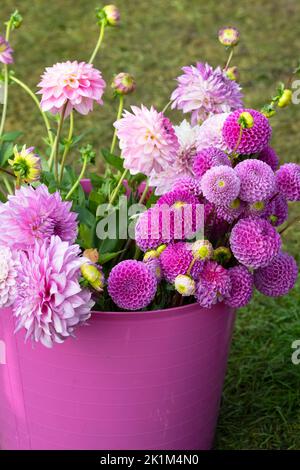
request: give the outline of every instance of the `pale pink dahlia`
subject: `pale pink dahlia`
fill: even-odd
[[[193,260],[193,256],[192,247],[188,243],[184,242],[178,242],[176,243],[172,243],[162,252],[160,256],[160,260],[162,271],[163,276],[168,282],[173,283],[178,275],[186,275]],[[198,279],[201,272],[203,268],[203,261],[197,260],[194,264],[191,270],[190,274],[194,279]]]
[[[10,307],[14,301],[16,293],[17,278],[18,272],[18,264],[17,255],[11,251],[9,247],[5,246],[0,246],[0,308]]]
[[[13,58],[12,53],[13,55],[13,50],[10,46],[9,42],[5,40],[5,38],[1,36],[0,37],[0,62],[4,63],[5,64],[9,64],[13,63]]]
[[[209,201],[214,204],[224,206],[228,206],[238,197],[240,189],[240,181],[235,171],[231,167],[223,165],[213,167],[207,171],[204,175],[201,180],[201,187],[203,194],[207,199]]]
[[[272,129],[267,118],[261,113],[252,109],[238,109],[229,115],[227,119],[225,120],[223,128],[223,139],[229,149],[241,154],[250,154],[260,152],[267,146],[272,134]],[[240,139],[240,131],[241,127],[239,121],[240,116],[243,112],[251,115],[253,119],[252,127],[242,129],[242,136]]]
[[[269,165],[262,161],[255,159],[248,159],[241,162],[235,167],[235,171],[240,180],[241,185],[239,197],[243,200],[250,203],[254,203],[257,201],[261,201],[269,199],[274,193],[276,185],[274,172]]]
[[[177,78],[178,86],[172,94],[171,99],[173,101],[172,108],[180,109],[185,113],[192,113],[191,123],[196,125],[199,121],[204,120],[213,114],[229,112],[242,106],[242,98],[240,85],[230,80],[220,67],[213,69],[208,63],[197,63],[196,66],[187,66],[182,68],[184,73]]]
[[[221,113],[213,115],[203,122],[203,123],[200,127],[197,137],[197,151],[201,151],[203,149],[208,147],[212,147],[217,148],[226,152],[228,149],[224,140],[222,131],[223,127],[225,121],[229,115],[229,113]]]
[[[179,147],[179,143],[172,125],[170,121],[163,114],[158,112],[152,107],[149,109],[142,105],[141,108],[134,106],[131,107],[132,113],[125,111],[122,118],[114,123],[114,126],[117,130],[117,135],[120,141],[120,146],[124,160],[124,167],[130,170],[131,174],[142,173],[150,177],[151,172],[158,173],[169,168],[170,164],[174,163]]]
[[[287,253],[281,252],[275,257],[267,267],[261,268],[254,272],[254,279],[255,287],[262,293],[267,296],[276,297],[285,295],[294,287],[298,274],[298,268],[295,259]]]
[[[111,271],[108,281],[108,291],[112,299],[119,308],[126,310],[134,310],[132,311],[143,309],[151,303],[155,296],[157,288],[157,279],[153,272],[145,263],[134,260],[125,260],[116,265]]]
[[[240,308],[246,306],[250,301],[252,297],[253,293],[253,276],[246,267],[240,265],[229,269],[228,272],[230,276],[231,284],[231,288],[229,292],[226,296],[224,300],[226,305],[235,308]]]
[[[214,261],[206,261],[203,269],[200,274],[198,282],[196,288],[196,292],[195,296],[198,303],[203,307],[209,308],[229,294],[231,287],[231,281],[229,273],[226,269]]]
[[[103,104],[102,97],[106,84],[102,77],[101,72],[94,68],[92,64],[88,64],[84,62],[70,61],[63,63],[57,63],[51,67],[47,67],[38,86],[41,88],[37,93],[42,95],[41,108],[44,111],[48,111],[54,114],[61,113],[66,103],[67,103],[65,114],[67,117],[73,109],[84,115],[93,110],[93,105],[94,101],[101,105]]]
[[[25,249],[34,244],[36,240],[43,240],[49,238],[53,235],[58,235],[62,240],[72,243],[76,240],[77,234],[77,214],[71,211],[71,202],[63,202],[59,192],[50,194],[47,187],[44,184],[35,189],[30,186],[23,186],[13,195],[8,197],[7,203],[0,203],[0,222],[1,226],[0,237],[0,243],[9,246],[13,249]]]
[[[287,163],[282,165],[276,173],[276,180],[277,186],[279,190],[285,197],[289,201],[300,201],[300,165],[295,163]]]
[[[233,227],[230,238],[231,249],[234,255],[239,262],[247,267],[256,269],[258,268],[267,266],[279,252],[281,247],[281,239],[275,228],[265,219],[255,218],[246,218],[238,221],[238,223]]]
[[[226,165],[232,167],[231,162],[226,153],[219,149],[212,147],[208,147],[197,152],[197,153],[194,159],[193,168],[194,173],[197,178],[201,178],[206,172],[206,171],[215,166]]]
[[[274,171],[278,170],[279,164],[279,158],[274,149],[268,146],[267,146],[259,153],[258,158],[260,160],[264,162],[269,165],[272,169]]]
[[[52,347],[53,343],[61,343],[68,337],[73,335],[74,327],[87,320],[90,316],[90,311],[94,304],[92,300],[90,290],[82,289],[79,283],[80,275],[80,268],[87,260],[80,256],[80,247],[62,241],[58,236],[53,236],[50,240],[36,241],[32,249],[20,253],[20,266],[18,270],[18,280],[16,297],[13,308],[13,312],[17,323],[16,330],[26,328],[26,339],[31,338],[33,342],[40,342],[47,347]]]

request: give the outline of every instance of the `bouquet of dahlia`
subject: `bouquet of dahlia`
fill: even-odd
[[[11,36],[23,21],[17,10],[6,23],[6,36],[0,38],[0,60],[3,69],[0,78],[2,113],[0,130],[0,308],[10,307],[16,322],[16,330],[25,329],[27,337],[48,347],[74,334],[74,329],[88,320],[93,309],[100,311],[160,309],[196,302],[205,309],[221,301],[233,308],[243,307],[251,300],[254,287],[267,296],[283,296],[295,285],[298,267],[293,257],[282,251],[281,235],[288,226],[288,201],[300,201],[300,166],[293,163],[279,164],[279,158],[270,145],[272,130],[270,118],[293,100],[291,91],[281,84],[275,97],[260,110],[244,108],[241,88],[237,82],[237,68],[230,65],[235,48],[239,41],[239,32],[233,27],[221,28],[218,37],[229,53],[226,66],[214,68],[205,62],[183,67],[170,101],[163,111],[142,105],[123,111],[126,95],[135,91],[135,79],[128,73],[119,73],[113,78],[112,89],[119,106],[110,149],[103,149],[101,155],[105,162],[105,174],[97,174],[92,166],[97,156],[91,145],[80,143],[84,137],[74,135],[74,119],[77,114],[87,115],[95,105],[102,105],[106,83],[101,72],[93,66],[106,30],[120,24],[120,13],[113,4],[95,11],[100,32],[98,42],[88,62],[70,61],[47,67],[34,93],[10,68],[14,61]],[[21,132],[4,132],[11,84],[21,86],[39,108],[46,133],[45,148],[37,150],[31,145],[19,145]],[[175,126],[166,115],[169,107],[180,110],[188,117]],[[67,163],[77,152],[82,165],[75,169]]]

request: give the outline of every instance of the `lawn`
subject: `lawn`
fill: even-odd
[[[238,27],[241,33],[241,43],[233,63],[239,67],[247,105],[260,108],[272,95],[279,80],[287,81],[300,58],[300,38],[299,34],[300,4],[298,0],[237,1],[195,0],[115,0],[122,12],[122,28],[107,31],[103,48],[95,63],[109,83],[113,74],[120,71],[129,71],[135,76],[138,85],[136,93],[128,99],[127,106],[131,103],[153,105],[160,109],[167,103],[181,66],[206,60],[214,65],[226,61],[225,52],[216,39],[217,28],[229,23]],[[250,306],[238,312],[236,325],[215,445],[216,449],[300,449],[300,368],[291,363],[291,343],[300,337],[300,281],[289,296],[275,301],[257,294]],[[69,59],[87,60],[92,50],[98,33],[94,18],[94,8],[100,4],[96,1],[76,0],[1,0],[1,18],[2,22],[17,7],[24,17],[23,26],[13,35],[13,46],[16,50],[16,76],[35,87],[45,66]],[[11,86],[7,129],[24,128],[26,144],[43,148],[42,135],[43,130],[39,115],[28,97],[15,86]],[[300,136],[299,132],[300,106],[293,105],[273,118],[274,135],[272,142],[282,161],[299,161]],[[97,147],[108,145],[112,132],[110,126],[116,115],[116,105],[108,88],[105,99],[105,106],[96,110],[94,114],[76,121],[76,132],[88,131],[87,139]],[[285,246],[300,262],[299,245],[299,226],[294,226],[285,233]],[[180,114],[168,112],[175,121],[181,119]],[[293,215],[297,215],[296,210],[291,208]],[[100,156],[97,167],[101,168]]]

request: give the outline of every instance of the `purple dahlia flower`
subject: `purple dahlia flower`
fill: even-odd
[[[255,159],[250,159],[240,162],[235,168],[236,173],[240,180],[241,185],[239,197],[246,202],[252,203],[269,199],[274,194],[276,185],[274,172],[272,171],[271,167],[262,161]]]
[[[12,252],[10,248],[6,246],[0,246],[0,308],[5,308],[11,306],[14,301],[16,293],[17,280],[18,268],[18,257],[16,253]]]
[[[193,195],[197,197],[201,196],[202,194],[200,183],[199,181],[192,177],[184,177],[177,179],[171,189],[173,191],[186,191]]]
[[[221,150],[213,147],[209,147],[203,149],[196,154],[193,165],[193,170],[196,177],[200,179],[208,170],[215,166],[225,165],[232,166],[230,161],[227,155]]]
[[[300,201],[300,165],[295,163],[288,163],[283,165],[282,165],[276,173],[276,180],[277,186],[279,190],[285,197],[289,201]]]
[[[268,146],[267,146],[259,153],[258,158],[260,160],[264,162],[270,166],[274,172],[278,169],[279,165],[279,158],[276,153],[274,149]]]
[[[207,199],[209,201],[214,204],[224,206],[228,206],[238,197],[240,189],[240,181],[235,171],[231,167],[222,165],[220,166],[213,167],[205,173],[201,180],[201,187],[203,194]]]
[[[2,62],[4,64],[12,64],[13,62],[13,58],[12,53],[13,55],[13,50],[10,46],[9,42],[5,40],[5,38],[1,36],[0,37],[0,62]]]
[[[161,253],[160,259],[162,270],[163,276],[168,282],[173,283],[178,275],[186,275],[191,264],[193,259],[193,255],[191,247],[187,243],[183,242],[178,242],[176,243],[172,243]],[[190,274],[194,279],[198,279],[200,273],[203,267],[203,261],[196,261],[192,269]]]
[[[288,205],[287,201],[283,195],[282,194],[278,194],[266,207],[265,216],[273,226],[279,226],[283,224],[288,218]]]
[[[265,295],[273,297],[283,296],[289,292],[294,287],[298,274],[298,270],[296,262],[292,256],[285,252],[281,252],[272,260],[268,266],[258,269],[254,274],[254,282],[257,289]]]
[[[199,304],[203,307],[209,308],[223,298],[229,294],[231,287],[231,281],[230,277],[229,272],[215,261],[206,261],[202,270],[200,274],[198,282],[196,288],[196,292],[195,296]]]
[[[231,288],[229,294],[226,295],[225,300],[225,304],[233,308],[240,308],[246,306],[250,301],[252,297],[253,293],[253,276],[246,267],[240,265],[229,269],[228,271],[230,276],[231,284]]]

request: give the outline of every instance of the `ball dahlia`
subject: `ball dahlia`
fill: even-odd
[[[198,303],[203,307],[209,308],[218,301],[222,299],[229,294],[231,287],[231,280],[228,271],[216,262],[214,261],[206,261],[202,270],[200,274],[198,282],[196,288],[196,292],[195,296]]]
[[[126,310],[139,310],[144,308],[151,303],[155,296],[157,288],[157,281],[156,277],[152,271],[145,263],[134,260],[125,260],[116,265],[112,270],[108,279],[108,291],[112,299],[119,308]]]
[[[18,269],[18,279],[16,296],[13,307],[13,312],[17,323],[16,330],[26,328],[26,339],[31,338],[33,342],[40,342],[47,347],[52,347],[54,342],[61,343],[68,337],[72,335],[75,327],[88,319],[94,303],[91,299],[91,292],[87,289],[82,289],[79,283],[81,265],[86,262],[85,258],[80,257],[80,247],[62,241],[58,236],[52,236],[50,240],[36,241],[33,247],[26,252],[20,252],[20,265]]]
[[[120,146],[124,160],[124,167],[130,170],[131,175],[136,174],[140,172],[150,177],[152,172],[157,173],[168,169],[169,166],[174,163],[179,147],[179,143],[172,125],[170,121],[161,112],[157,112],[153,107],[149,109],[142,105],[141,108],[134,106],[131,107],[132,113],[125,111],[122,118],[113,124],[117,131],[117,135],[120,141]]]
[[[139,217],[135,229],[135,240],[138,247],[144,252],[155,249],[160,245],[165,243],[169,243],[171,239],[170,218],[170,211],[168,207],[163,207],[155,206],[142,213]]]
[[[231,163],[227,155],[222,150],[212,147],[207,147],[198,152],[195,157],[193,165],[193,169],[194,173],[197,178],[201,178],[208,170],[215,166],[225,165],[226,166],[231,166]]]
[[[77,234],[77,213],[71,212],[72,202],[63,202],[59,192],[50,194],[47,187],[44,184],[35,189],[30,186],[23,186],[13,195],[8,197],[8,202],[0,204],[0,221],[1,225],[0,238],[0,243],[9,246],[13,249],[25,249],[34,244],[36,240],[44,240],[54,235],[58,235],[62,240],[72,243],[76,240]]]
[[[41,108],[44,112],[48,111],[54,114],[61,113],[66,104],[65,116],[69,115],[73,109],[84,115],[93,110],[93,105],[94,101],[101,105],[103,104],[102,97],[106,84],[102,77],[101,72],[94,68],[92,64],[88,64],[84,62],[72,61],[68,61],[64,63],[58,63],[50,67],[47,67],[38,86],[40,89],[37,93],[42,95],[41,104]]]
[[[5,308],[11,306],[14,301],[16,293],[17,278],[18,272],[18,260],[16,254],[12,252],[10,248],[6,246],[0,246],[0,308]]]
[[[235,171],[231,167],[223,165],[213,167],[207,171],[204,175],[201,180],[201,187],[203,194],[206,198],[210,202],[217,205],[228,206],[238,197],[240,189],[240,181]]]
[[[246,218],[239,220],[232,230],[230,240],[231,249],[234,255],[239,262],[247,267],[256,269],[267,266],[279,252],[281,247],[281,239],[275,228],[265,219],[255,218]]]
[[[282,165],[276,173],[276,180],[277,186],[279,190],[285,197],[289,201],[300,201],[300,165],[293,163],[288,163],[283,165]]]
[[[265,216],[273,226],[279,226],[283,224],[288,218],[288,205],[287,201],[283,195],[282,194],[278,194],[266,207]]]
[[[176,180],[174,184],[171,189],[173,191],[180,191],[178,190],[186,191],[197,197],[201,196],[202,192],[200,182],[196,179],[192,177],[182,177]]]
[[[4,64],[9,64],[13,63],[13,58],[12,53],[13,55],[13,50],[10,46],[9,42],[5,40],[5,38],[1,36],[0,37],[0,62],[2,62]]]
[[[171,99],[173,101],[172,108],[176,108],[181,110],[185,113],[192,112],[191,125],[197,124],[199,121],[204,120],[212,114],[227,112],[239,108],[242,104],[242,98],[241,89],[238,84],[230,80],[220,67],[213,69],[208,63],[197,63],[196,66],[187,66],[182,68],[184,73],[177,78],[178,86],[172,94]]]
[[[250,154],[262,151],[267,145],[271,137],[272,129],[267,118],[261,113],[252,109],[238,109],[228,116],[224,123],[223,130],[223,138],[225,143],[230,150],[242,154]],[[239,118],[242,113],[249,113],[253,119],[253,126],[249,128],[244,128],[242,131],[242,136],[240,140],[240,128]]]
[[[270,263],[268,266],[261,268],[254,272],[254,279],[255,287],[262,293],[267,296],[276,297],[285,295],[294,287],[298,274],[298,270],[296,262],[292,256],[284,252],[280,252]]]
[[[262,161],[255,159],[250,159],[240,162],[235,168],[236,173],[240,180],[241,185],[239,197],[243,200],[250,203],[254,203],[257,201],[261,201],[269,199],[274,193],[276,185],[274,172],[269,165]]]
[[[231,283],[231,288],[229,292],[226,296],[224,300],[225,304],[233,308],[240,308],[246,306],[250,301],[252,297],[253,293],[253,276],[246,267],[240,265],[229,269],[228,272],[230,277]]]
[[[165,250],[161,253],[160,259],[162,270],[163,276],[168,282],[173,283],[178,275],[186,275],[193,260],[193,254],[190,245],[184,242],[170,243]],[[196,261],[193,266],[191,270],[190,274],[193,279],[199,279],[199,274],[203,268],[203,261]]]
[[[264,162],[270,166],[274,172],[278,169],[279,165],[279,158],[274,149],[269,146],[267,146],[259,153],[258,158],[260,160]]]
[[[238,198],[231,202],[229,206],[225,207],[226,206],[216,206],[216,213],[218,217],[224,220],[229,223],[231,223],[235,220],[239,218],[245,211],[246,207],[246,203]]]

